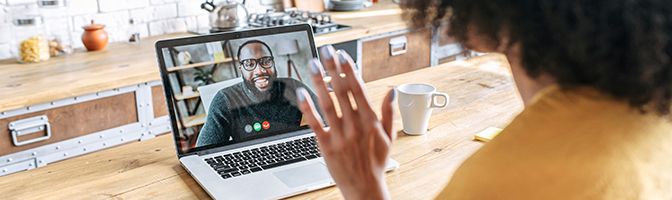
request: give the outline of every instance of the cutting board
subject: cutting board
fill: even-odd
[[[294,5],[300,10],[304,10],[314,12],[324,12],[325,10],[325,5],[323,0],[294,0]]]

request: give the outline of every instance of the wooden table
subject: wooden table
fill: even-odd
[[[104,50],[96,52],[77,52],[71,55],[53,58],[47,61],[33,64],[19,64],[14,59],[0,60],[0,98],[0,112],[17,109],[57,100],[148,82],[161,80],[155,54],[154,43],[158,40],[179,37],[192,36],[188,33],[176,33],[166,35],[144,38],[140,45],[124,43],[117,43],[111,44]],[[387,0],[361,11],[331,13],[334,21],[338,23],[353,26],[348,30],[320,35],[315,37],[315,42],[318,47],[327,44],[334,44],[401,30],[409,29],[402,17],[402,12],[398,5]]]
[[[421,136],[408,136],[401,133],[393,147],[391,156],[400,163],[400,168],[387,174],[387,182],[393,199],[431,199],[439,192],[462,161],[483,145],[472,140],[474,134],[488,127],[501,127],[508,123],[522,108],[522,103],[515,91],[513,83],[508,73],[508,65],[501,55],[487,55],[462,62],[455,62],[404,74],[372,82],[366,84],[370,98],[375,106],[379,104],[387,90],[398,84],[413,82],[426,82],[437,86],[439,91],[448,93],[451,98],[448,108],[434,111],[428,134]],[[86,155],[25,172],[0,177],[0,199],[183,199],[208,199],[209,197],[179,164],[176,156],[174,144],[170,135],[164,135],[148,141],[126,145]],[[337,199],[342,198],[337,188],[332,187],[294,197],[298,199]],[[397,112],[394,127],[401,128],[400,116]]]

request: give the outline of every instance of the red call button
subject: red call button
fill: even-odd
[[[264,130],[268,130],[270,127],[270,123],[267,121],[263,121],[262,123],[262,127]]]

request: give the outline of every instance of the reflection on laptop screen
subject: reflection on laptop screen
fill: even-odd
[[[305,128],[302,114],[297,106],[296,89],[302,87],[313,90],[308,63],[315,56],[306,30],[263,36],[170,47],[161,49],[168,74],[169,86],[173,93],[173,103],[179,128],[180,150],[186,152],[194,148],[226,145]]]

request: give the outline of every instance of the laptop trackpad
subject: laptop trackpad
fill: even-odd
[[[313,163],[315,164],[304,165],[306,166],[297,167],[277,172],[273,174],[282,181],[286,185],[291,188],[297,187],[327,179],[331,178],[329,174],[328,170],[324,164],[320,163]]]

